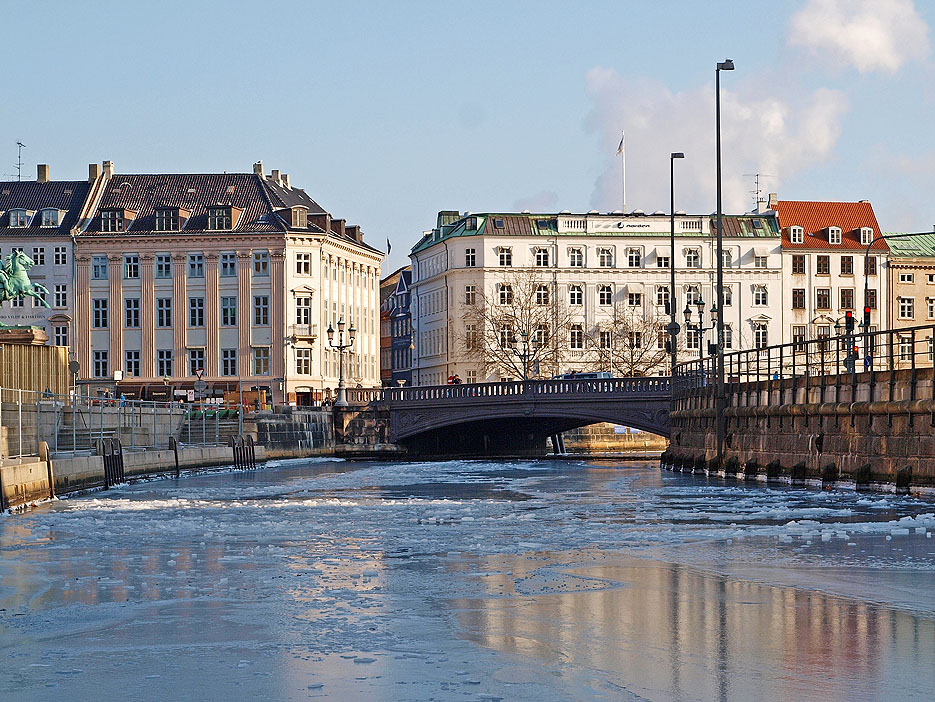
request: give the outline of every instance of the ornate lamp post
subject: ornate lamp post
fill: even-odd
[[[670,269],[669,307],[670,322],[666,330],[669,336],[668,340],[670,353],[670,377],[674,377],[677,360],[677,336],[681,328],[676,319],[676,298],[675,294],[676,282],[675,249],[674,220],[675,213],[674,196],[674,159],[684,159],[684,153],[674,151],[670,156]]]
[[[697,322],[692,322],[692,317],[693,311],[688,303],[683,311],[685,326],[688,331],[696,331],[699,335],[699,351],[701,351],[701,345],[705,332],[717,328],[717,321],[719,317],[719,309],[717,305],[712,306],[710,312],[711,326],[704,326],[704,313],[705,303],[700,296],[694,304],[697,310]]]
[[[334,407],[347,407],[344,373],[344,354],[345,350],[353,346],[357,331],[352,323],[347,330],[347,341],[345,341],[345,323],[342,317],[337,323],[338,331],[338,336],[337,343],[335,343],[335,331],[330,324],[327,330],[327,336],[330,347],[338,351],[339,357],[339,381],[337,391],[337,396]]]
[[[518,341],[514,333],[511,340],[512,344],[512,352],[522,359],[523,369],[523,380],[525,383],[528,379],[528,360],[531,352],[528,335],[525,331],[520,332],[521,339]]]
[[[717,292],[716,296],[717,316],[716,326],[717,330],[715,411],[717,460],[721,462],[725,440],[725,430],[724,411],[726,403],[724,383],[724,349],[723,258],[721,148],[720,109],[720,71],[734,71],[734,63],[730,58],[716,64],[716,146],[717,236],[716,243],[717,271],[716,278]]]

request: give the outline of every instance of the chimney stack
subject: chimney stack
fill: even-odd
[[[283,186],[291,190],[290,179],[288,174],[283,173],[281,176]]]
[[[265,176],[264,168],[262,160],[253,163],[253,173],[261,178],[264,178]]]
[[[345,236],[345,226],[346,220],[342,219],[333,219],[331,222],[331,230],[341,237]]]
[[[271,171],[271,177],[274,182],[278,185],[282,185],[280,170],[276,169]]]
[[[93,182],[92,183],[100,177],[102,172],[102,166],[96,163],[90,163],[89,166],[89,182]]]
[[[777,193],[769,193],[768,200],[768,205],[770,210],[775,210],[778,203],[778,197]]]
[[[109,160],[103,162],[103,173],[105,178],[109,179],[113,177],[114,173],[114,162]]]
[[[49,165],[45,164],[37,164],[37,181],[42,183],[49,182],[50,178],[50,170]]]

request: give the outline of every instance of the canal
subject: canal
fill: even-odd
[[[767,487],[660,471],[656,465],[580,460],[490,462],[374,463],[322,459],[282,462],[255,472],[206,474],[144,483],[58,501],[21,515],[0,517],[0,699],[33,700],[506,700],[929,700],[935,690],[935,501],[909,496]]]

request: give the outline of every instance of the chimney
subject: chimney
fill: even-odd
[[[37,164],[37,182],[49,182],[50,178],[50,170],[48,164]]]
[[[769,193],[768,200],[768,205],[770,210],[775,210],[778,203],[778,193]]]
[[[345,229],[346,233],[350,238],[359,243],[362,241],[362,234],[359,225],[347,225]]]
[[[261,178],[265,177],[264,168],[262,160],[260,160],[253,164],[253,173]]]
[[[345,236],[345,224],[346,220],[342,219],[333,219],[331,223],[331,230],[335,232],[338,236]]]
[[[90,163],[89,166],[89,182],[93,182],[92,183],[100,177],[102,172],[102,166],[96,163]]]
[[[282,182],[280,170],[276,169],[271,171],[271,178],[276,184],[281,186]]]
[[[112,178],[114,174],[114,165],[113,161],[108,160],[103,162],[103,173],[106,179]]]
[[[290,179],[288,174],[283,173],[281,176],[282,182],[282,183],[286,188],[291,190]]]

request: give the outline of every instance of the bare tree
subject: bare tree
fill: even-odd
[[[518,269],[505,271],[489,290],[482,287],[465,292],[463,303],[464,332],[454,341],[463,347],[466,358],[482,363],[485,375],[495,371],[505,376],[520,378],[550,377],[561,366],[570,325],[570,315],[553,277],[549,276],[547,270]]]
[[[669,315],[660,314],[655,305],[645,312],[642,305],[631,306],[622,300],[617,300],[589,332],[587,336],[587,364],[590,370],[611,372],[616,377],[662,375],[668,373],[669,359],[666,328],[670,321]],[[681,334],[676,338],[680,348],[686,347],[686,334]]]

